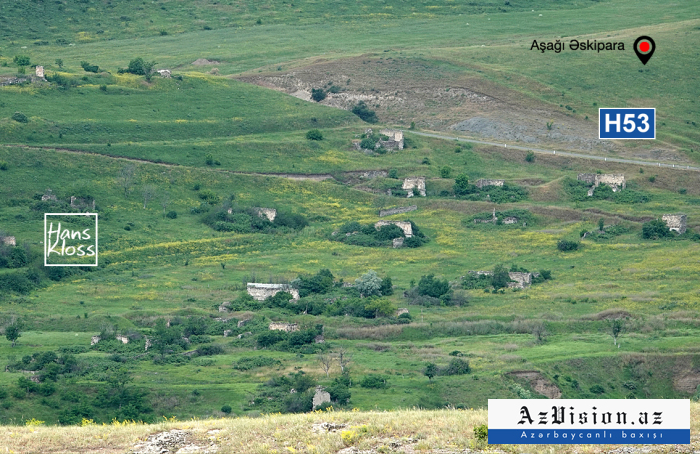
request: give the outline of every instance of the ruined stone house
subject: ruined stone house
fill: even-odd
[[[167,69],[163,69],[155,71],[162,77],[167,78],[171,78],[171,71]]]
[[[36,77],[43,78],[44,78],[44,67],[42,66],[36,66],[35,72],[36,76]]]
[[[277,215],[277,213],[276,209],[271,208],[255,207],[253,209],[260,218],[265,217],[271,222],[273,222]]]
[[[385,140],[380,139],[378,142],[379,146],[382,146],[387,149],[392,150],[396,149],[401,150],[404,148],[404,142],[403,131],[399,130],[384,129],[380,130],[380,134],[389,138]]]
[[[413,197],[413,189],[416,188],[421,196],[426,197],[425,181],[425,177],[411,177],[405,179],[402,186],[402,189],[407,191],[407,197]]]
[[[398,238],[394,238],[392,241],[392,247],[395,248],[399,248],[403,247],[404,239],[404,237],[400,237]]]
[[[588,192],[588,196],[592,196],[596,188],[601,184],[608,185],[615,193],[626,188],[626,183],[624,174],[599,174],[583,173],[577,175],[577,180],[582,181],[592,186]]]
[[[509,276],[512,282],[508,283],[508,287],[511,288],[523,289],[530,286],[532,281],[532,277],[533,277],[532,273],[516,272],[509,272]]]
[[[116,335],[115,338],[116,340],[120,341],[124,344],[128,344],[129,342],[129,338],[125,336],[120,335]]]
[[[330,395],[322,386],[317,386],[315,393],[313,397],[313,410],[314,410],[321,405],[326,402],[330,403],[331,399]]]
[[[505,180],[493,179],[481,179],[477,180],[476,185],[479,189],[481,189],[488,186],[494,186],[503,187]]]
[[[294,332],[299,330],[298,324],[294,323],[271,322],[269,326],[269,330],[278,330],[288,332]]]
[[[395,225],[402,229],[406,238],[413,236],[411,223],[406,221],[388,221],[382,220],[375,223],[374,227],[378,230],[382,227],[388,225]]]
[[[684,214],[667,214],[662,216],[662,219],[666,224],[670,231],[674,231],[679,234],[685,233],[687,229],[687,216]]]
[[[269,297],[273,296],[279,292],[287,292],[291,294],[294,300],[299,300],[299,293],[297,289],[288,284],[275,284],[253,283],[247,283],[247,291],[256,301],[263,301]]]
[[[95,200],[91,198],[82,198],[71,196],[70,203],[71,207],[82,209],[86,208],[90,208],[95,211]]]
[[[409,313],[409,310],[406,308],[398,308],[397,311],[397,317],[403,314],[405,314]]]
[[[57,201],[57,196],[54,194],[53,193],[51,189],[46,189],[45,193],[42,195],[41,200],[44,201]]]
[[[2,243],[7,246],[16,246],[16,240],[15,236],[4,236],[6,237],[2,237]]]

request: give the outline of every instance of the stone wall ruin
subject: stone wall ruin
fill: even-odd
[[[402,150],[404,147],[404,142],[403,131],[399,130],[384,129],[380,130],[380,134],[390,138],[387,140],[379,140],[378,144],[389,150],[396,149]]]
[[[1,238],[3,244],[7,246],[16,246],[16,240],[15,236],[6,236]]]
[[[381,217],[404,213],[413,211],[417,210],[417,206],[415,205],[411,205],[413,206],[402,207],[398,207],[385,210],[380,210],[379,215]]]
[[[253,209],[257,214],[260,218],[265,217],[271,222],[273,222],[276,217],[277,213],[276,209],[271,208],[255,207]]]
[[[406,238],[413,236],[411,223],[406,221],[386,221],[382,220],[375,223],[375,227],[378,231],[382,227],[388,225],[395,225],[402,229]]]
[[[408,192],[407,197],[413,197],[413,189],[416,188],[421,196],[426,197],[425,182],[425,177],[413,177],[411,178],[406,178],[403,183],[402,188]]]
[[[35,72],[36,76],[36,77],[43,78],[44,78],[44,67],[42,66],[36,66]]]
[[[316,408],[326,402],[331,403],[331,398],[329,393],[324,390],[326,389],[320,386],[317,386],[316,389],[315,394],[313,397],[313,410],[316,410]]]
[[[505,184],[505,180],[490,179],[480,179],[476,181],[476,185],[480,190],[484,187],[491,186],[497,186],[501,187]]]
[[[281,291],[291,293],[294,300],[299,300],[299,293],[297,289],[288,284],[275,284],[253,283],[247,283],[247,291],[256,301],[263,301],[269,297],[273,296]]]
[[[298,324],[294,323],[289,324],[291,323],[272,322],[269,326],[269,330],[278,330],[288,332],[294,332],[299,330]]]
[[[592,185],[588,192],[588,196],[592,196],[595,189],[601,184],[608,185],[615,193],[626,188],[626,183],[624,174],[599,174],[583,173],[577,175],[577,180],[582,181],[589,185]]]
[[[662,219],[666,224],[670,231],[674,231],[679,234],[685,233],[687,229],[687,215],[683,214],[667,214],[662,216]]]

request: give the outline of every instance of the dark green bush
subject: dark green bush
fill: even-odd
[[[232,411],[232,407],[229,405],[224,405],[223,407],[222,405],[221,411],[226,414],[230,414]]]
[[[311,129],[313,130],[309,130],[306,134],[306,137],[308,140],[319,141],[323,140],[323,136],[320,130],[316,129]]]
[[[366,122],[371,123],[376,123],[378,120],[374,111],[370,110],[364,101],[360,101],[359,103],[352,108],[352,113],[356,115]]]
[[[386,380],[380,375],[374,374],[370,374],[363,377],[360,382],[360,386],[364,388],[377,389],[382,389],[387,388],[388,384]]]
[[[247,371],[255,368],[280,366],[283,364],[278,360],[273,358],[262,356],[257,356],[253,357],[249,357],[243,358],[235,362],[233,366],[236,370]]]
[[[175,211],[169,211],[166,215],[167,218],[172,219],[176,219],[177,217],[177,212]]]
[[[314,101],[319,102],[325,99],[327,95],[325,91],[321,88],[312,88],[311,97]]]
[[[574,251],[578,249],[580,244],[579,242],[562,239],[558,241],[557,246],[558,250],[563,252]]]
[[[450,376],[453,375],[460,375],[469,374],[471,371],[469,361],[459,358],[453,358],[450,362],[446,368],[440,370],[440,375]]]
[[[430,296],[435,298],[439,298],[443,295],[447,294],[450,290],[450,286],[447,280],[442,281],[438,279],[435,279],[433,274],[422,276],[418,284],[418,291],[420,295],[425,295]]]
[[[29,121],[28,117],[24,114],[20,112],[15,112],[11,117],[13,120],[22,123],[28,123]]]
[[[87,72],[98,73],[100,68],[96,65],[91,65],[86,61],[81,61],[80,64],[83,69]]]
[[[650,221],[643,224],[642,231],[642,238],[647,239],[659,239],[669,237],[673,235],[664,221],[658,219]]]

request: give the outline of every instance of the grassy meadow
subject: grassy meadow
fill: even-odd
[[[411,4],[402,1],[328,2],[100,2],[84,0],[3,5],[0,10],[0,82],[21,75],[12,59],[20,54],[45,67],[50,80],[0,86],[0,236],[16,236],[16,247],[0,245],[0,367],[0,423],[13,427],[0,432],[0,444],[21,452],[37,452],[46,441],[64,446],[65,452],[121,452],[154,431],[184,428],[199,442],[221,444],[221,452],[335,452],[343,447],[376,448],[410,436],[415,450],[483,448],[472,436],[474,426],[485,423],[488,398],[544,398],[542,383],[564,398],[693,398],[700,383],[700,311],[697,279],[700,261],[700,187],[696,172],[541,154],[418,136],[405,120],[406,149],[387,153],[357,151],[351,144],[368,129],[392,125],[364,123],[357,115],[236,79],[253,75],[271,75],[360,56],[384,64],[387,83],[406,84],[414,73],[439,88],[444,81],[479,81],[497,86],[522,105],[542,105],[582,121],[595,121],[598,106],[656,106],[659,143],[695,161],[698,152],[696,46],[700,39],[700,12],[691,1],[668,7],[664,1],[450,2]],[[72,210],[70,196],[94,200],[99,218],[99,268],[65,270],[43,267],[43,213]],[[417,210],[385,218],[413,222],[428,239],[419,247],[375,247],[335,241],[360,231],[349,223],[375,224],[382,209],[416,204]],[[469,271],[493,271],[498,265],[552,276],[524,289],[468,288]],[[578,197],[571,190],[578,173],[625,174],[627,189],[606,199]],[[625,42],[625,53],[564,51],[560,54],[529,51],[530,42],[573,38]],[[306,284],[310,290],[296,304],[273,299],[258,303],[246,296],[246,282]],[[490,196],[457,193],[464,175],[472,185],[479,178],[500,178],[524,195],[522,200],[493,203]],[[689,233],[658,239],[643,239],[644,225],[669,213],[686,213]],[[310,413],[302,400],[317,384],[350,397],[334,399],[335,412]],[[392,280],[392,293],[370,298],[343,283],[354,283],[370,270]],[[494,211],[527,210],[528,225],[474,224],[473,216]],[[136,56],[173,70],[171,79],[119,73]],[[659,48],[648,66],[641,68],[630,50],[635,36],[652,34]],[[360,435],[344,441],[340,434],[310,435],[312,421],[345,421]],[[427,197],[399,197],[404,177],[425,176]],[[301,331],[277,338],[267,327],[272,322],[297,323]],[[286,221],[267,222],[250,213],[253,207],[275,208]],[[429,274],[450,289],[435,296],[421,290]],[[560,251],[561,240],[578,243],[578,250]],[[81,60],[101,67],[96,73],[82,71]],[[614,339],[610,327],[624,319],[623,331]],[[430,378],[424,372],[431,363],[443,372]],[[395,65],[417,71],[392,77]],[[657,144],[630,145],[654,154]],[[345,82],[344,74],[328,73],[328,81]],[[313,128],[322,132],[322,141],[307,138]],[[117,423],[128,420],[158,423],[154,426]],[[40,424],[86,426],[47,429]],[[336,355],[326,371],[323,355]],[[281,410],[306,414],[271,416]],[[22,327],[12,343],[12,326]],[[455,363],[468,368],[452,374]]]

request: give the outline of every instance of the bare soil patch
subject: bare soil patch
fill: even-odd
[[[515,378],[527,380],[534,391],[551,399],[556,399],[560,398],[562,394],[559,388],[553,383],[543,376],[540,372],[534,371],[514,371],[507,374]]]

